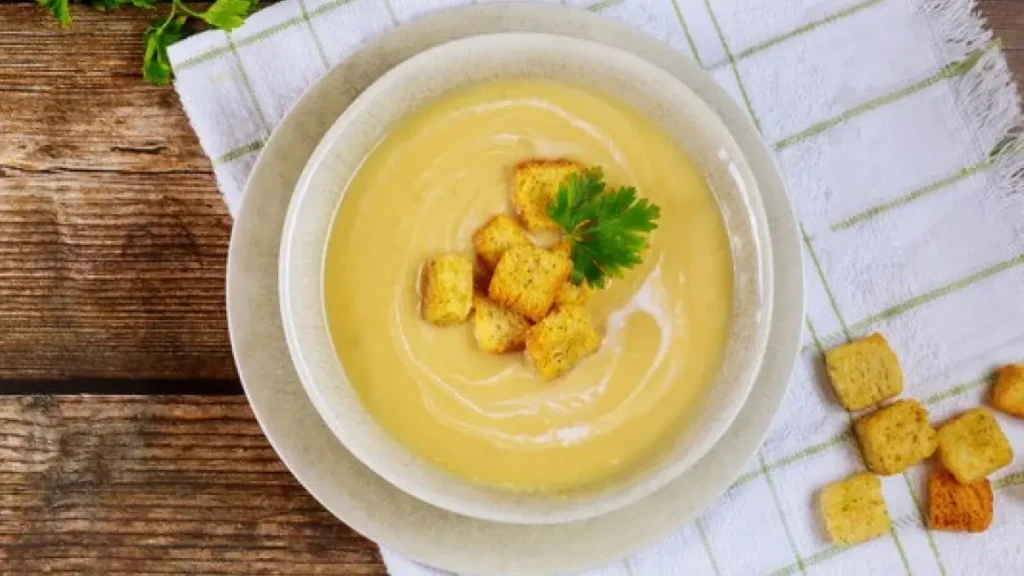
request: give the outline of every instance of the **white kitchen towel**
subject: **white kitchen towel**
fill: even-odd
[[[821,350],[874,331],[885,333],[900,357],[906,377],[905,396],[922,400],[936,423],[987,400],[993,368],[1024,359],[1024,159],[1020,103],[998,43],[984,27],[971,0],[604,0],[583,7],[628,22],[663,40],[710,72],[750,115],[775,153],[803,230],[807,303],[805,342],[785,402],[762,449],[728,491],[698,519],[661,544],[593,574],[667,575],[672,574],[1024,574],[1024,455],[992,476],[996,520],[982,536],[928,531],[923,522],[925,465],[883,479],[885,498],[896,529],[884,537],[849,549],[833,546],[825,536],[815,498],[825,485],[864,469],[850,429],[851,417],[836,402],[823,375]],[[288,0],[261,11],[235,33],[206,32],[175,45],[171,51],[178,93],[215,171],[229,207],[234,211],[256,156],[277,121],[310,83],[368,39],[423,13],[468,0]],[[1024,454],[1024,420],[996,415],[1019,454]],[[400,576],[436,573],[384,551],[389,570]]]

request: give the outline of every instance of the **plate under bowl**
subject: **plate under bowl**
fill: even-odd
[[[527,4],[491,4],[461,8],[423,18],[386,33],[331,70],[300,99],[275,130],[254,168],[234,227],[228,262],[227,294],[230,333],[238,371],[253,412],[274,449],[302,485],[335,516],[388,550],[419,562],[462,574],[561,574],[607,564],[661,540],[694,517],[728,487],[758,449],[783,398],[800,342],[803,317],[802,255],[795,220],[770,156],[750,122],[722,90],[670,47],[638,31],[592,14],[562,7]],[[397,63],[433,45],[467,36],[508,31],[533,31],[559,33],[611,44],[638,54],[684,80],[713,107],[737,136],[753,169],[766,178],[761,191],[769,221],[775,268],[775,304],[768,347],[757,381],[746,404],[719,443],[692,468],[654,494],[620,510],[587,521],[541,526],[503,524],[469,518],[438,509],[406,494],[372,472],[338,442],[312,406],[291,363],[280,318],[277,285],[280,232],[295,184],[309,157],[331,124],[366,86]]]

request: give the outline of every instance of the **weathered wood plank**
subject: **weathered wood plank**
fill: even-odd
[[[209,166],[171,88],[147,86],[139,80],[143,50],[142,33],[156,14],[150,11],[125,9],[105,14],[74,6],[75,24],[62,30],[35,4],[0,5],[0,125],[3,134],[17,136],[0,140],[1,164],[31,170],[78,169],[89,171],[129,170],[150,173],[168,171],[197,171],[209,173]]]
[[[115,171],[104,173],[57,170],[15,170],[0,166],[0,320],[0,377],[120,376],[125,377],[232,377],[233,367],[226,332],[223,280],[230,220],[223,211],[212,179],[205,173],[163,174],[159,179],[147,174]]]
[[[378,575],[385,573],[374,545],[343,525],[316,503],[294,480],[267,443],[242,397],[171,397],[37,396],[0,397],[0,574],[26,574],[71,572],[97,574],[214,574],[237,575],[343,574]]]
[[[1005,50],[1011,52],[1024,52],[1024,0],[978,0],[979,10],[995,34],[1003,39]],[[1024,67],[1020,66],[1020,59],[1024,54],[1013,54],[1013,58],[1019,64],[1014,67],[1017,77],[1024,83]]]
[[[0,4],[0,181],[0,372],[0,378],[120,377],[125,378],[234,378],[226,329],[223,283],[230,220],[221,202],[210,169],[172,89],[147,86],[140,81],[141,34],[154,14],[134,9],[106,14],[75,8],[75,26],[61,31],[34,4]]]
[[[1024,0],[979,0],[978,4],[980,13],[984,16],[995,35],[1001,38],[1010,68],[1019,84],[1024,85]]]

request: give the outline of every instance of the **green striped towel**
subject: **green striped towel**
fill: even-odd
[[[999,47],[966,0],[604,0],[582,7],[631,23],[670,44],[711,73],[748,113],[775,152],[803,230],[808,298],[806,341],[782,409],[762,449],[730,490],[698,519],[661,544],[593,574],[1022,574],[1024,565],[1024,456],[993,476],[996,512],[993,526],[983,536],[930,532],[923,523],[925,465],[883,479],[886,501],[896,528],[887,536],[853,548],[838,548],[827,542],[814,500],[823,486],[864,469],[846,412],[836,403],[822,374],[821,351],[873,331],[883,331],[899,354],[906,374],[905,396],[921,399],[936,422],[984,402],[994,366],[1024,359],[1024,157],[1019,136],[1022,120],[1018,98]],[[260,12],[235,33],[206,32],[176,45],[170,50],[182,102],[213,164],[227,203],[234,211],[258,151],[282,115],[309,84],[365,41],[412,17],[469,0],[288,0]],[[432,574],[432,570],[385,552],[384,557],[395,575]],[[998,415],[1018,453],[1024,453],[1024,422]]]

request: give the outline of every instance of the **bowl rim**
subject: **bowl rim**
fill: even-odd
[[[279,256],[280,307],[288,347],[303,387],[316,409],[338,440],[365,465],[399,489],[437,507],[482,520],[527,524],[546,524],[584,520],[628,505],[659,490],[701,459],[727,431],[749,395],[763,362],[771,326],[774,284],[771,242],[768,236],[767,219],[759,192],[759,176],[747,163],[743,149],[730,128],[713,107],[682,80],[630,52],[588,40],[534,32],[507,32],[470,36],[436,45],[415,55],[384,73],[357,97],[324,135],[302,172],[287,211]],[[738,193],[753,223],[752,236],[757,247],[758,325],[739,374],[739,387],[731,395],[732,401],[718,407],[709,433],[703,434],[696,446],[691,446],[676,459],[666,458],[612,490],[598,491],[579,498],[528,497],[474,484],[436,468],[408,450],[379,426],[362,404],[354,390],[355,401],[385,438],[413,459],[421,475],[436,478],[434,486],[449,484],[462,486],[460,495],[408,478],[409,464],[399,464],[380,449],[373,450],[364,433],[355,431],[336,405],[327,399],[300,343],[301,328],[296,325],[290,262],[300,211],[316,172],[350,122],[390,89],[390,83],[445,52],[472,48],[474,43],[509,42],[526,45],[541,38],[557,41],[560,47],[575,47],[605,56],[628,59],[635,73],[655,74],[687,92],[687,97],[703,108],[702,114],[712,117],[741,157],[733,159],[743,165],[745,181],[755,189]],[[353,388],[336,354],[324,321],[322,337],[335,355],[338,374],[345,388]],[[342,202],[338,201],[330,218],[329,232]],[[703,414],[693,428],[709,426]],[[726,347],[726,356],[735,352],[731,341]],[[414,109],[427,100],[417,95]],[[318,294],[322,298],[322,266]],[[712,385],[717,385],[723,376],[717,374]],[[317,305],[323,314],[322,300]]]

